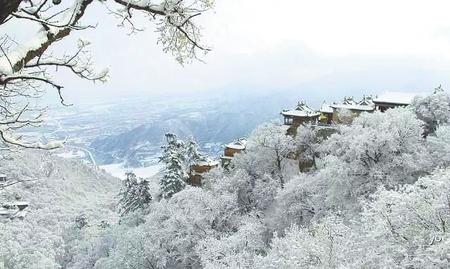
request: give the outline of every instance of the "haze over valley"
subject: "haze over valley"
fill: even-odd
[[[37,134],[44,141],[53,139],[66,140],[65,147],[54,153],[62,157],[82,159],[88,163],[93,163],[104,168],[115,175],[123,177],[125,171],[135,171],[142,176],[154,174],[158,169],[158,159],[164,139],[164,135],[169,132],[174,133],[183,138],[192,137],[199,143],[201,151],[212,157],[217,158],[223,153],[223,145],[233,140],[248,136],[255,127],[264,122],[281,120],[280,112],[282,108],[294,106],[296,102],[285,92],[272,92],[261,94],[254,91],[243,93],[235,92],[206,95],[194,95],[190,97],[176,97],[168,98],[164,96],[138,97],[100,103],[76,104],[70,107],[55,105],[50,108],[45,125],[36,134],[36,129],[29,129],[24,132],[25,136],[33,136]],[[314,104],[320,104],[319,99],[313,100]],[[292,95],[301,95],[301,93],[292,91]]]

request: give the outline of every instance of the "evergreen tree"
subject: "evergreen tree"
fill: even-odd
[[[204,159],[198,151],[198,145],[191,137],[186,143],[182,140],[178,138],[175,134],[168,133],[165,135],[167,144],[162,147],[163,151],[159,161],[165,165],[163,176],[160,183],[161,187],[161,194],[163,198],[169,198],[174,194],[183,189],[186,185],[186,181],[188,178],[191,166],[197,162]]]
[[[168,198],[170,197],[184,188],[186,184],[185,179],[187,176],[184,166],[185,161],[183,152],[185,148],[185,144],[182,140],[178,139],[176,135],[169,133],[165,135],[167,144],[162,146],[163,150],[162,156],[160,158],[160,162],[165,165],[163,178],[162,176],[160,184],[161,186],[161,194],[163,198]]]
[[[205,160],[205,158],[198,150],[198,144],[192,139],[194,138],[189,138],[186,144],[185,151],[186,156],[187,164],[191,165],[197,163],[198,161]]]
[[[138,179],[134,173],[127,173],[126,178],[123,182],[123,188],[120,194],[119,206],[120,206],[119,210],[122,215],[141,209],[145,208],[151,201],[152,197],[149,191],[148,180],[140,178]]]

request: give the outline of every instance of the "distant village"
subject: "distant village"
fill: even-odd
[[[389,109],[399,107],[405,107],[410,105],[417,93],[393,92],[386,92],[378,96],[364,95],[359,101],[352,97],[345,97],[339,102],[334,102],[330,104],[324,102],[318,110],[313,109],[304,101],[299,101],[294,108],[288,109],[283,109],[280,114],[283,116],[283,123],[287,128],[286,135],[296,136],[298,126],[309,124],[319,126],[331,127],[337,124],[350,124],[352,119],[364,112],[371,113],[375,111],[384,112]],[[196,186],[201,186],[202,173],[203,174],[220,165],[224,168],[228,167],[235,154],[245,151],[247,142],[245,138],[240,138],[224,146],[224,154],[220,157],[220,162],[209,158],[208,159],[191,167],[190,184]]]

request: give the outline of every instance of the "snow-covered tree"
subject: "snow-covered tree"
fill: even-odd
[[[231,195],[225,195],[217,196],[200,188],[189,187],[184,190],[173,195],[171,199],[165,199],[151,204],[149,214],[145,216],[145,223],[127,228],[124,233],[123,227],[116,226],[122,233],[116,233],[118,244],[110,250],[110,254],[97,262],[95,268],[121,269],[126,268],[200,268],[201,260],[196,250],[200,242],[207,238],[217,238],[222,235],[228,234],[236,230],[240,222],[237,214],[235,197]]]
[[[79,214],[75,219],[75,227],[78,229],[83,229],[85,227],[89,225],[87,216],[84,214]]]
[[[286,184],[285,188],[277,193],[266,215],[266,222],[268,231],[271,233],[277,232],[279,235],[283,235],[285,230],[286,229],[293,225],[306,226],[313,220],[318,217],[322,216],[326,214],[326,194],[327,190],[325,181],[321,174],[302,174],[293,178]]]
[[[290,136],[286,135],[286,132],[284,128],[274,123],[266,123],[256,128],[249,137],[245,153],[237,156],[233,159],[233,164],[236,169],[243,169],[247,171],[249,175],[254,176],[255,178],[263,176],[267,174],[274,178],[279,178],[280,186],[283,187],[285,183],[285,178],[288,172],[291,154],[293,155],[295,148],[294,139]]]
[[[0,220],[0,257],[4,258],[6,268],[30,268],[30,264],[48,268],[94,268],[98,269],[149,268],[416,268],[447,268],[450,260],[450,175],[448,154],[450,145],[448,124],[440,124],[434,133],[423,138],[423,123],[410,108],[390,109],[384,113],[364,114],[354,120],[353,125],[337,127],[335,134],[323,141],[317,139],[319,129],[300,129],[296,143],[316,158],[317,168],[306,173],[299,173],[294,159],[295,174],[288,171],[290,157],[278,153],[289,152],[294,141],[272,124],[259,128],[249,139],[249,146],[245,153],[236,155],[234,168],[230,170],[217,169],[206,176],[203,188],[184,186],[191,165],[203,158],[193,140],[184,141],[171,134],[167,134],[161,162],[165,165],[161,187],[171,199],[158,199],[151,202],[148,185],[131,174],[125,179],[122,195],[122,206],[129,211],[120,217],[113,210],[117,201],[113,197],[118,191],[118,182],[79,162],[66,163],[29,154],[24,162],[24,156],[16,163],[3,158],[0,173],[8,172],[14,181],[20,178],[47,178],[40,184],[26,184],[26,188],[15,188],[12,194],[0,193],[0,200],[13,201],[22,197],[30,198],[30,213],[22,220]],[[285,166],[277,166],[277,158],[281,156]],[[284,189],[280,186],[279,174],[285,179]],[[84,213],[76,224],[73,220]]]
[[[203,188],[211,191],[217,195],[231,195],[236,197],[237,205],[237,209],[242,212],[261,212],[268,208],[273,201],[276,194],[280,188],[278,179],[271,178],[269,174],[259,177],[250,176],[247,171],[242,169],[233,170],[233,173],[225,172],[206,175],[205,179],[206,183]]]
[[[183,141],[177,138],[177,136],[173,134],[166,134],[166,139],[167,145],[162,146],[163,150],[162,155],[160,158],[160,162],[164,164],[164,168],[163,175],[160,181],[161,189],[161,193],[164,198],[168,198],[181,190],[185,187],[186,183],[185,181],[188,175],[184,168],[185,158],[184,151],[185,153],[185,145]]]
[[[99,228],[101,221],[113,222],[116,218],[115,206],[117,193],[120,189],[120,181],[101,171],[76,160],[64,160],[43,151],[24,150],[8,154],[8,158],[2,158],[0,168],[1,172],[12,176],[14,181],[19,179],[19,183],[10,186],[6,192],[0,190],[0,205],[17,201],[25,201],[30,205],[24,211],[23,219],[18,218],[10,219],[0,218],[0,259],[5,268],[17,269],[32,268],[90,268],[69,266],[77,260],[83,259],[88,260],[87,256],[82,256],[86,249],[93,248],[92,239],[98,236],[94,231]]]
[[[414,99],[411,105],[416,114],[419,119],[425,122],[425,135],[433,133],[440,124],[445,124],[450,122],[450,95],[446,92],[440,86],[435,89],[433,93],[427,96],[421,97],[419,96]]]
[[[199,149],[197,142],[191,137],[189,137],[186,142],[186,157],[187,161],[186,164],[190,166],[196,163],[196,162],[205,158],[199,151],[198,149]]]
[[[284,268],[346,268],[346,261],[351,261],[354,254],[358,250],[355,243],[355,251],[348,246],[352,243],[352,238],[350,229],[338,218],[333,215],[322,220],[307,227],[294,226],[288,230],[284,237],[275,236],[271,244],[271,248],[265,256],[259,256],[253,268],[265,268],[269,269]],[[351,268],[362,268],[357,266]]]
[[[209,237],[201,241],[197,247],[196,250],[201,260],[202,267],[206,269],[235,268],[252,268],[254,264],[254,259],[260,254],[265,252],[266,246],[263,235],[265,229],[261,219],[249,216],[242,219],[243,224],[238,229],[235,233],[231,233],[223,234],[219,237]]]
[[[160,181],[162,197],[169,198],[174,194],[183,189],[186,185],[186,181],[188,178],[191,166],[204,158],[198,151],[198,145],[191,138],[186,142],[180,139],[174,134],[169,133],[165,135],[167,145],[162,146],[163,151],[159,161],[164,164],[163,176]]]
[[[446,168],[450,166],[450,125],[441,125],[437,127],[435,132],[427,137],[427,142],[430,153],[433,161],[437,166]]]
[[[297,131],[296,138],[295,136],[296,153],[298,160],[299,167],[300,171],[306,171],[310,168],[316,168],[316,160],[319,155],[319,139],[317,134],[317,130],[312,127],[313,126],[307,125],[309,126],[300,126]]]
[[[368,200],[364,201],[364,211],[353,215],[350,220],[346,220],[333,214],[315,220],[307,225],[295,225],[287,229],[285,235],[276,235],[266,253],[254,258],[255,262],[254,268],[445,268],[449,265],[450,217],[449,193],[450,189],[450,170],[437,170],[432,175],[421,178],[413,184],[407,184],[395,190],[387,190],[382,187]]]
[[[407,268],[446,268],[450,261],[450,205],[449,201],[450,193],[450,171],[448,170],[438,171],[432,175],[419,179],[415,184],[402,187],[398,191],[381,189],[374,196],[375,201],[368,203],[362,219],[366,236],[365,242],[368,252],[374,254],[363,257],[371,266]],[[391,265],[382,266],[384,261],[392,261]]]
[[[212,8],[213,0],[183,0],[179,1],[167,0],[152,1],[148,0],[111,0],[105,1],[83,0],[66,1],[56,0],[51,1],[45,0],[28,1],[24,0],[0,0],[0,28],[6,28],[0,35],[0,101],[2,105],[0,109],[0,142],[6,146],[17,145],[25,147],[50,149],[60,146],[61,143],[44,144],[32,141],[25,141],[15,132],[26,126],[37,126],[43,122],[45,109],[35,104],[35,99],[40,99],[45,93],[47,89],[54,89],[59,96],[62,104],[66,105],[62,92],[64,85],[54,77],[55,70],[65,69],[82,79],[98,82],[105,82],[108,76],[108,69],[99,70],[95,68],[88,50],[89,42],[80,38],[71,50],[65,52],[58,50],[55,45],[69,36],[87,30],[95,29],[94,25],[87,24],[83,19],[86,13],[94,7],[96,2],[102,4],[105,11],[117,17],[121,26],[125,26],[133,32],[140,30],[135,24],[135,15],[141,14],[148,17],[150,21],[157,25],[156,30],[159,34],[158,42],[162,47],[163,51],[174,55],[177,61],[182,64],[196,58],[199,52],[208,52],[208,48],[201,44],[201,37],[200,28],[196,21],[197,17]],[[33,34],[24,42],[15,40],[13,30],[7,28],[10,24],[27,29]]]
[[[350,125],[356,117],[356,116],[351,110],[342,108],[340,109],[338,109],[336,118],[337,122],[341,124]]]
[[[431,161],[422,136],[423,130],[423,123],[415,117],[414,113],[405,108],[387,110],[385,113],[376,112],[371,114],[366,113],[356,118],[351,126],[343,126],[338,134],[334,134],[321,145],[325,163],[325,169],[321,171],[335,187],[333,195],[340,199],[347,196],[356,197],[373,193],[380,185],[389,188],[393,188],[401,184],[412,183],[420,176],[430,171]]]
[[[149,190],[149,185],[147,180],[142,178],[138,179],[134,173],[127,173],[126,178],[123,182],[123,186],[121,191],[119,195],[120,196],[119,203],[119,212],[124,215],[139,209],[145,209],[149,204],[153,200]]]

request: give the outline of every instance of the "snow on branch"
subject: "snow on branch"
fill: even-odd
[[[19,46],[0,57],[0,73],[7,74],[18,72],[23,68],[23,66],[33,59],[41,57],[48,49],[50,45],[59,41],[70,34],[72,30],[86,29],[88,27],[82,27],[78,26],[78,22],[84,14],[87,7],[94,0],[77,0],[72,6],[61,11],[57,11],[48,16],[48,18],[44,18],[45,14],[49,12],[49,8],[45,9],[45,12],[38,8],[35,12],[34,8],[20,7],[18,13],[14,13],[18,19],[29,20],[33,22],[39,23],[42,27],[36,35],[27,42]],[[28,14],[28,16],[19,16],[20,13]],[[58,23],[52,21],[58,19]],[[32,16],[35,20],[31,20]]]
[[[121,26],[128,25],[133,33],[139,30],[132,21],[133,11],[139,11],[144,12],[149,15],[151,20],[156,20],[157,30],[160,34],[158,41],[163,47],[164,52],[173,54],[178,62],[182,64],[193,59],[198,59],[198,52],[207,53],[211,49],[201,43],[201,29],[194,21],[196,17],[209,10],[213,7],[213,1],[209,0],[165,0],[158,3],[148,0],[113,0],[122,7],[119,10],[112,13],[121,19]]]
[[[108,69],[96,70],[92,58],[88,50],[89,42],[85,40],[79,39],[76,48],[70,53],[62,54],[52,50],[52,46],[70,35],[71,33],[95,28],[95,25],[83,25],[81,20],[94,0],[75,0],[71,1],[49,0],[35,0],[31,1],[19,0],[0,0],[0,27],[13,20],[28,26],[38,26],[39,30],[25,42],[17,42],[7,33],[0,35],[0,113],[0,143],[38,148],[54,148],[36,143],[29,143],[16,138],[15,132],[26,126],[37,126],[41,121],[41,114],[46,109],[37,107],[29,108],[30,99],[38,99],[49,89],[55,90],[59,96],[61,104],[67,105],[62,94],[64,87],[54,76],[55,72],[62,68],[70,71],[79,78],[95,82],[105,82],[108,77]],[[199,52],[207,53],[210,49],[202,44],[201,39],[200,27],[195,23],[195,19],[204,12],[212,8],[213,0],[161,0],[157,1],[143,0],[101,0],[107,9],[121,20],[121,25],[130,25],[132,32],[140,30],[135,25],[132,18],[134,12],[140,12],[146,15],[155,23],[160,34],[157,42],[163,46],[163,51],[174,55],[177,61],[182,64],[197,58]],[[19,114],[28,118],[11,122]],[[114,11],[107,6],[107,1],[117,6]]]

